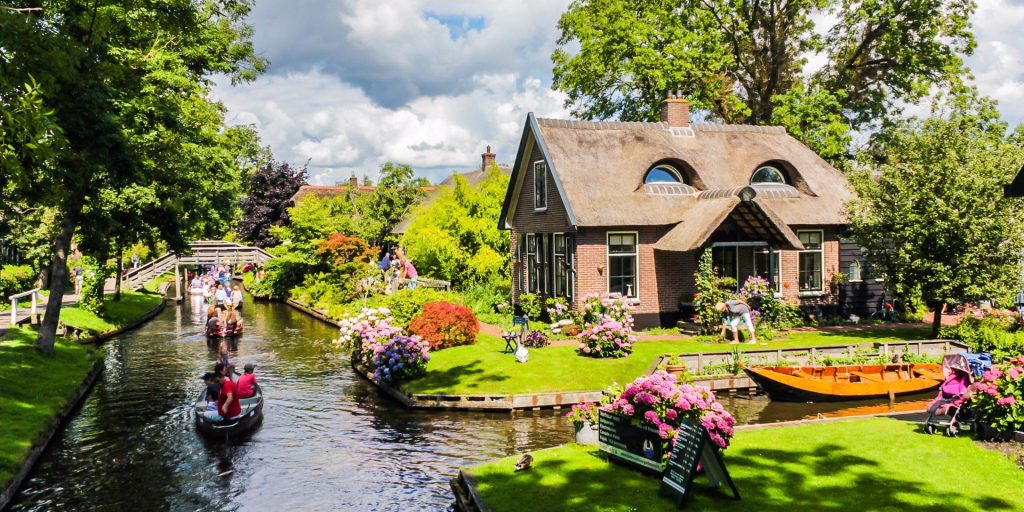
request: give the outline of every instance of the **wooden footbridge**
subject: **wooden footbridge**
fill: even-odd
[[[148,282],[168,272],[173,269],[175,274],[176,290],[176,299],[182,299],[180,266],[185,265],[230,265],[234,267],[248,263],[263,264],[274,257],[263,249],[224,241],[203,240],[190,243],[189,252],[180,255],[169,252],[137,268],[129,270],[123,277],[122,286],[127,289],[136,290],[140,288]]]

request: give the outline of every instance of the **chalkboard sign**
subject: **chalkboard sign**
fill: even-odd
[[[711,481],[713,487],[717,488],[724,482],[729,485],[736,499],[740,499],[740,495],[729,474],[719,451],[712,443],[704,427],[684,419],[677,431],[676,441],[663,476],[660,492],[673,498],[678,506],[682,506],[689,494],[690,487],[697,470],[698,462]]]
[[[646,472],[658,475],[662,474],[663,442],[657,429],[647,424],[634,424],[631,418],[599,410],[598,432],[599,436],[598,445],[599,450],[606,453],[612,458]]]

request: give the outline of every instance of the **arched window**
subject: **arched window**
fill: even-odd
[[[751,184],[767,183],[770,184],[786,184],[786,179],[782,172],[776,167],[766,165],[758,168],[752,175],[750,181]]]
[[[680,184],[684,182],[681,176],[681,173],[674,168],[667,165],[658,165],[648,171],[648,172],[644,179],[644,184]]]
[[[861,264],[859,260],[855,260],[849,264],[849,281],[853,282],[857,282],[862,281],[862,273]]]

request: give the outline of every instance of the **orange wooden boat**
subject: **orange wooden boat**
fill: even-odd
[[[746,374],[754,381],[774,400],[800,402],[817,402],[867,399],[923,392],[937,388],[943,380],[941,365],[928,363],[899,363],[882,365],[815,366],[791,367],[743,367]]]

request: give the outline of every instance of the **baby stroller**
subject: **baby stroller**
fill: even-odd
[[[974,418],[969,406],[970,385],[974,377],[979,375],[992,364],[989,354],[948,354],[943,359],[943,373],[945,378],[935,399],[928,407],[929,415],[922,427],[925,433],[934,434],[941,428],[947,436],[956,437],[965,429],[973,430]]]

